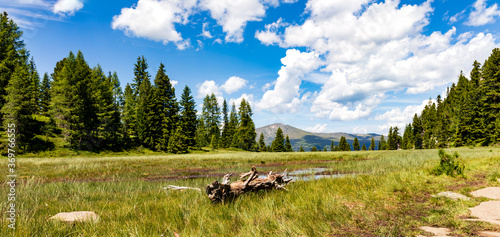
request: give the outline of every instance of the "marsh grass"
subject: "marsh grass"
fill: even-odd
[[[469,191],[488,186],[500,186],[492,177],[497,177],[500,169],[500,149],[496,148],[451,149],[459,154],[467,167],[466,178],[431,175],[431,170],[439,163],[438,150],[357,152],[271,153],[224,152],[202,154],[105,157],[47,158],[19,158],[17,171],[21,179],[16,190],[17,222],[15,236],[173,236],[174,231],[183,236],[406,236],[423,234],[417,227],[425,225],[453,228],[456,236],[473,234],[479,230],[500,230],[497,226],[476,222],[467,222],[461,219],[468,216],[467,208],[479,204],[480,198],[469,201],[455,201],[444,198],[432,198],[432,194],[449,190],[467,195]],[[168,185],[189,186],[203,188],[217,177],[189,179],[174,179],[170,177],[188,175],[247,171],[252,165],[257,165],[260,172],[289,170],[313,167],[322,167],[339,172],[355,174],[331,179],[325,178],[313,181],[299,181],[288,186],[289,191],[277,191],[246,194],[226,205],[212,205],[204,193],[192,190],[178,191],[163,190]],[[83,210],[96,212],[101,218],[101,222],[67,224],[50,221],[49,217],[57,213]],[[11,234],[4,215],[0,222],[0,236]],[[7,198],[0,198],[1,213],[6,213]],[[7,190],[5,182],[0,191],[0,197],[7,197]],[[7,160],[1,159],[0,167],[7,167]]]

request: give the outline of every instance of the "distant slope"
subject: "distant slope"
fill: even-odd
[[[329,151],[331,144],[332,139],[335,143],[336,146],[340,140],[341,136],[345,136],[352,149],[352,144],[355,137],[357,137],[360,143],[360,147],[364,143],[368,149],[369,145],[370,147],[371,138],[374,137],[376,141],[376,146],[378,146],[378,142],[381,136],[377,134],[363,134],[333,133],[315,133],[309,132],[296,128],[292,126],[278,123],[261,127],[256,129],[257,137],[257,141],[260,137],[260,134],[263,133],[267,145],[271,144],[275,137],[276,132],[278,128],[282,129],[285,136],[288,135],[291,141],[294,150],[298,151],[301,145],[308,152],[314,145],[319,149],[323,149],[325,146]]]

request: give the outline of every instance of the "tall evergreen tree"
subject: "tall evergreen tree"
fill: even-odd
[[[500,114],[500,48],[495,48],[489,58],[485,62],[483,66],[482,73],[484,80],[481,84],[485,92],[481,100],[482,104],[482,108],[481,115],[483,119],[483,133],[485,137],[484,145],[492,144],[496,144],[500,143],[500,127],[495,126],[500,123],[500,119],[498,115]]]
[[[135,100],[137,100],[140,92],[140,87],[142,83],[144,80],[148,80],[150,79],[150,75],[147,71],[148,67],[148,64],[144,56],[138,56],[137,61],[134,65],[134,73],[133,84],[132,82],[131,87],[133,94],[134,101]]]
[[[261,133],[259,139],[259,151],[263,152],[266,151],[267,151],[265,141],[264,135],[265,134]]]
[[[381,137],[379,141],[379,150],[386,150],[388,149],[388,145],[386,140],[385,139],[384,135],[381,135]]]
[[[220,109],[215,94],[212,93],[210,96],[208,95],[204,98],[203,102],[202,115],[203,120],[206,131],[205,132],[207,141],[205,142],[210,143],[214,136],[214,142],[218,144],[220,136]]]
[[[3,123],[4,129],[13,129],[10,131],[15,131],[15,135],[8,138],[13,138],[16,140],[16,144],[20,149],[17,151],[26,151],[30,149],[29,145],[34,135],[33,131],[35,122],[32,115],[33,109],[33,105],[30,100],[30,95],[34,89],[30,81],[29,71],[26,64],[19,64],[14,72],[11,76],[9,83],[5,89],[6,94],[5,99],[5,103],[1,111],[5,115]]]
[[[344,136],[341,136],[339,144],[339,150],[342,151],[351,151],[351,148],[349,144]],[[359,146],[359,143],[358,144]]]
[[[291,143],[288,135],[286,135],[285,140],[285,151],[287,152],[291,152],[293,151]]]
[[[123,114],[122,113],[123,120],[124,134],[124,138],[126,146],[130,147],[136,145],[134,141],[137,141],[136,124],[136,118],[135,114],[136,110],[135,106],[136,102],[134,100],[133,92],[130,84],[127,84],[124,91]]]
[[[50,95],[50,91],[51,85],[48,73],[45,73],[43,79],[41,83],[39,92],[40,102],[40,113],[45,116],[48,116],[50,102],[51,98]]]
[[[284,152],[285,150],[284,141],[285,141],[283,132],[281,128],[279,126],[276,132],[275,138],[272,143],[272,152]]]
[[[29,83],[31,84],[32,90],[28,93],[30,93],[29,98],[32,109],[32,113],[35,114],[39,114],[40,108],[40,78],[38,71],[36,70],[36,66],[33,58],[32,57],[28,63]]]
[[[181,126],[182,135],[184,135],[188,146],[195,146],[196,142],[195,140],[196,134],[196,129],[197,119],[196,112],[197,114],[195,102],[190,89],[188,86],[185,86],[183,93],[181,97],[180,106],[180,122],[179,126]]]
[[[305,152],[304,148],[301,146],[300,147],[299,152]]]
[[[156,110],[155,108],[153,117],[152,126],[157,126],[157,130],[153,130],[153,135],[158,142],[155,146],[160,150],[167,150],[169,140],[175,131],[179,120],[179,106],[176,100],[175,94],[175,90],[171,83],[169,78],[166,74],[164,65],[162,62],[159,67],[154,81],[155,85],[153,90]]]
[[[223,128],[221,136],[221,144],[222,148],[226,148],[230,147],[232,140],[231,138],[230,140],[229,127],[229,121],[228,106],[226,101],[224,98],[222,110],[223,118]],[[261,146],[260,149],[262,148]]]
[[[238,113],[238,117],[240,118],[236,133],[238,147],[244,150],[251,150],[256,149],[256,138],[255,125],[251,117],[253,114],[249,103],[247,103],[245,99],[242,99],[239,109]]]
[[[233,102],[231,111],[229,117],[229,122],[227,126],[227,140],[231,142],[231,145],[229,146],[236,147],[237,147],[237,137],[235,137],[236,131],[236,129],[238,125],[238,116],[234,102]],[[267,149],[268,151],[270,150],[268,149]]]
[[[376,149],[375,144],[375,140],[372,136],[369,150],[373,150],[372,151]]]
[[[413,139],[413,129],[411,123],[406,126],[406,127],[403,134],[402,145],[402,149],[413,149],[414,144]]]
[[[355,151],[359,151],[361,148],[360,149],[360,144],[358,139],[359,138],[355,137],[353,143],[353,148]]]
[[[366,143],[363,143],[362,148],[363,151],[366,151],[367,149],[367,148],[365,144]]]
[[[412,128],[413,126],[413,131],[414,145],[415,149],[422,149],[423,147],[423,129],[421,119],[415,114],[413,119]]]
[[[145,78],[141,83],[139,90],[139,96],[137,101],[137,105],[136,112],[137,110],[136,119],[137,133],[140,144],[145,147],[150,149],[154,149],[157,147],[155,145],[159,143],[158,138],[154,134],[154,129],[157,129],[159,127],[153,127],[155,120],[155,112],[156,107],[154,101],[154,93],[152,92],[153,88],[150,83],[149,79]]]

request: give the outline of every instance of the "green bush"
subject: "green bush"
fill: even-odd
[[[464,177],[464,174],[465,166],[461,161],[457,152],[454,152],[453,155],[448,154],[442,149],[438,150],[438,154],[440,158],[440,162],[439,166],[438,166],[432,170],[432,173],[436,175],[446,174],[446,175],[454,177],[457,175]]]

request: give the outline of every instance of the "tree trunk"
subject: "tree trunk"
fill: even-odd
[[[258,178],[258,172],[254,166],[251,171],[240,175],[240,180],[229,184],[232,173],[225,175],[221,183],[216,180],[206,187],[206,192],[210,200],[214,203],[220,202],[224,203],[233,199],[247,192],[256,192],[260,190],[282,189],[286,190],[285,186],[289,183],[296,181],[292,179],[286,179],[286,171],[282,174],[273,174],[272,171],[267,175],[267,178]],[[245,180],[243,179],[248,178]]]

